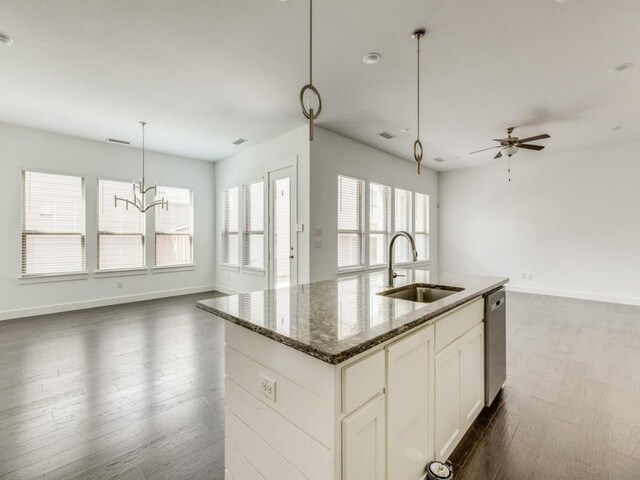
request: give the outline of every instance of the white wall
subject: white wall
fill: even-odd
[[[274,139],[245,150],[215,164],[216,178],[216,193],[217,217],[215,242],[217,255],[216,284],[219,289],[231,293],[268,289],[268,276],[245,270],[222,267],[218,264],[222,257],[222,233],[224,226],[224,190],[228,188],[265,179],[265,187],[268,181],[268,173],[285,167],[297,165],[297,211],[298,223],[304,223],[304,231],[298,233],[298,283],[307,283],[309,279],[308,225],[309,221],[309,151],[308,128],[302,127]],[[265,209],[267,205],[265,196]]]
[[[430,194],[430,266],[433,271],[438,269],[438,218],[436,204],[438,193],[437,174],[423,165],[421,175],[417,176],[415,164],[320,128],[316,128],[311,148],[311,236],[310,240],[311,262],[311,281],[331,279],[337,277],[337,175],[341,174],[417,192]],[[320,242],[321,247],[316,249],[316,242]],[[320,230],[321,236],[315,234]]]
[[[440,270],[476,274],[510,276],[512,288],[529,292],[640,304],[640,163],[638,154],[640,142],[556,153],[547,149],[541,154],[520,154],[512,158],[512,182],[507,182],[506,161],[497,161],[485,167],[443,173],[439,175],[440,201]]]
[[[197,266],[192,270],[112,277],[98,277],[92,273],[96,265],[96,179],[100,176],[130,180],[139,177],[141,168],[140,150],[18,127],[0,123],[0,223],[3,227],[0,233],[0,319],[109,304],[212,289],[214,284],[214,173],[214,165],[209,162],[181,158],[150,152],[147,156],[147,181],[174,185],[192,188],[194,199],[194,259]],[[86,195],[86,247],[88,278],[64,281],[34,282],[19,279],[21,268],[21,172],[22,168],[85,175]],[[154,255],[153,228],[153,213],[149,213],[147,224],[147,265],[152,266]],[[122,282],[122,289],[117,289],[117,282]]]

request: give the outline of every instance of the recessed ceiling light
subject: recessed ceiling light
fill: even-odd
[[[445,162],[446,160],[445,158],[441,157],[438,157],[434,158],[434,161],[440,163]]]
[[[5,45],[7,46],[11,46],[14,42],[14,40],[9,36],[5,34],[1,33],[0,34],[0,43]]]
[[[629,69],[635,65],[631,62],[627,62],[616,66],[609,71],[612,72],[621,72]]]
[[[572,0],[555,0],[557,4],[558,3],[561,4],[568,3]]]
[[[379,62],[382,56],[378,53],[372,52],[365,55],[364,55],[362,59],[363,63],[371,65],[371,64],[375,64]]]

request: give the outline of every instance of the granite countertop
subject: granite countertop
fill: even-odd
[[[440,315],[503,285],[508,282],[508,278],[452,275],[439,275],[429,271],[417,269],[396,269],[397,273],[407,276],[396,278],[395,287],[413,283],[423,283],[459,287],[465,289],[442,299],[426,304],[392,298],[376,294],[389,288],[384,286],[386,270],[341,277],[333,280],[216,298],[197,302],[198,307],[231,322],[251,330],[330,364],[337,364],[411,329],[433,320]]]

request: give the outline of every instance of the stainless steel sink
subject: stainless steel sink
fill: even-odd
[[[405,300],[422,303],[431,303],[463,290],[463,288],[448,286],[418,283],[395,288],[377,293],[380,295]]]

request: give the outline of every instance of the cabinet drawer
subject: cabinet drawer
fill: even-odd
[[[483,298],[479,298],[455,311],[438,321],[435,325],[435,351],[439,351],[448,345],[453,341],[475,326],[482,322],[484,313],[484,303]]]
[[[343,413],[347,414],[353,411],[384,390],[385,380],[385,355],[383,349],[377,352],[343,368],[342,373],[342,407]]]

